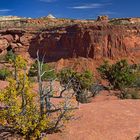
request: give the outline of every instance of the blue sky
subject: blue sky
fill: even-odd
[[[46,16],[50,13],[57,17],[64,18],[71,18],[86,19],[95,18],[99,15],[108,15],[113,18],[114,17],[140,17],[140,0],[0,0],[0,15],[15,15],[25,17],[34,17],[32,18]]]

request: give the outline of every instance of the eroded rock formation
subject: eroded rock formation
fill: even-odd
[[[0,30],[0,50],[1,56],[11,49],[17,54],[21,54],[28,57],[35,58],[37,50],[39,50],[41,56],[45,55],[45,60],[48,62],[54,62],[58,61],[58,64],[68,66],[69,63],[75,63],[76,59],[80,61],[79,63],[83,62],[81,61],[88,62],[83,66],[88,65],[85,67],[90,68],[90,64],[97,62],[97,63],[104,59],[116,60],[124,58],[127,58],[130,62],[137,63],[140,57],[140,25],[111,25],[107,23],[102,25],[103,24],[88,24],[78,24],[69,26],[52,28],[41,31],[35,32],[37,31],[27,31],[22,29]]]

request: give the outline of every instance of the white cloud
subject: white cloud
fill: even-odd
[[[77,9],[87,9],[94,8],[98,8],[102,7],[102,4],[98,3],[91,3],[93,4],[89,4],[81,5],[72,7],[70,8]]]
[[[87,4],[76,6],[71,7],[69,8],[76,9],[93,9],[100,8],[106,5],[111,5],[109,4],[94,3],[90,3],[92,4]]]
[[[101,15],[113,15],[118,14],[116,12],[106,11],[98,13]]]
[[[12,11],[11,9],[0,9],[0,12],[6,13]]]
[[[42,2],[50,3],[56,1],[54,0],[39,0]]]

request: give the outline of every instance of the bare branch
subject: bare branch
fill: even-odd
[[[43,71],[43,67],[45,55],[44,53],[42,60],[41,61],[41,67],[40,65],[41,69],[41,73]]]

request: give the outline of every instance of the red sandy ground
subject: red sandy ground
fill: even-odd
[[[91,103],[85,104],[80,104],[80,108],[75,111],[75,116],[76,120],[73,120],[69,122],[61,133],[53,134],[48,135],[47,140],[135,140],[135,139],[140,133],[140,100],[118,100],[116,97],[112,96],[108,96],[109,93],[106,91],[102,91],[100,95],[96,96],[92,101]],[[0,80],[0,89],[4,88],[7,84],[7,82],[1,82]],[[46,138],[42,139],[46,140]],[[15,139],[13,138],[14,139],[9,139],[11,140]]]
[[[75,117],[79,118],[70,122],[69,122],[61,133],[49,135],[48,138],[50,140],[135,140],[135,138],[139,135],[140,131],[140,100],[119,100],[112,96],[107,96],[107,95],[106,91],[103,91],[102,94],[93,99],[92,103],[86,104],[82,104],[80,105],[80,109],[75,112]]]

